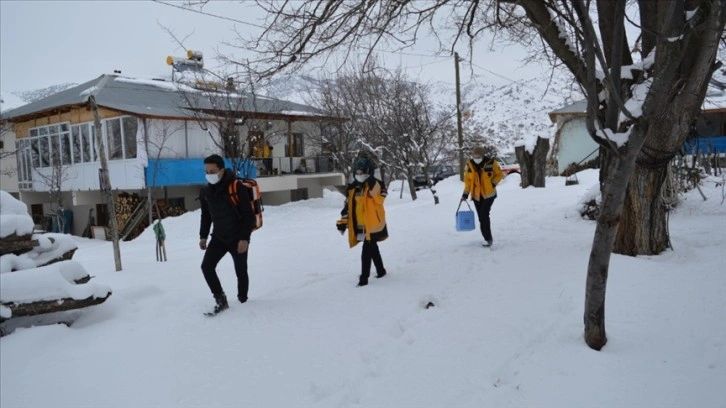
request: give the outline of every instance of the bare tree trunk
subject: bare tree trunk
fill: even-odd
[[[588,265],[586,285],[584,320],[585,332],[585,340],[589,347],[595,350],[600,350],[607,342],[605,327],[605,298],[610,258],[624,204],[628,182],[628,175],[632,172],[635,165],[635,160],[642,146],[644,138],[641,129],[636,126],[630,136],[629,146],[624,147],[625,154],[619,158],[612,156],[609,161],[610,167],[607,172],[607,178],[602,196],[601,212],[598,218]]]
[[[101,166],[100,173],[101,190],[107,205],[110,218],[110,226],[112,238],[115,264],[115,271],[121,271],[122,269],[116,211],[112,193],[105,148],[102,135],[102,128],[97,105],[93,95],[88,98],[93,110],[95,133],[95,138],[98,148],[98,152]]]
[[[417,199],[417,195],[416,188],[414,184],[414,174],[413,170],[410,166],[407,170],[407,178],[409,187],[409,191],[411,195],[412,201],[414,201]],[[427,182],[429,182],[430,183],[431,182],[427,180]],[[428,180],[428,175],[427,178]]]
[[[515,146],[515,154],[520,165],[521,185],[522,188],[526,188],[533,184],[533,170],[534,172],[533,158],[531,154],[527,152],[524,146]]]
[[[531,185],[535,187],[545,187],[546,165],[546,161],[549,148],[549,139],[538,138],[533,153],[527,152],[524,146],[519,146],[515,147],[515,154],[520,165],[521,183],[521,187],[525,188]]]
[[[152,184],[148,178],[149,177],[145,177],[145,182],[146,186],[148,211],[148,220],[149,226],[153,226],[153,214],[152,191]],[[148,167],[149,143],[148,127],[147,118],[142,119],[143,132],[144,144],[146,152],[147,162],[147,169]],[[157,160],[154,166],[158,166],[158,160],[161,153],[161,149],[160,147],[156,158]],[[160,212],[158,213],[160,218],[161,218]],[[154,172],[156,174],[156,168]],[[147,172],[145,170],[145,176]]]
[[[653,255],[658,254],[670,247],[670,243],[666,219],[666,208],[661,199],[661,192],[667,173],[667,167],[661,167],[653,169],[636,166],[630,178],[628,189],[626,193],[622,216],[613,250],[615,253],[632,256],[641,255]]]
[[[538,137],[534,152],[533,165],[534,172],[533,177],[533,183],[534,187],[545,187],[546,165],[546,160],[549,149],[549,139],[539,138]]]

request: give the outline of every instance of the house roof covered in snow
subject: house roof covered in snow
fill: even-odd
[[[0,120],[17,122],[76,106],[84,106],[88,104],[90,95],[94,95],[98,106],[146,117],[177,118],[193,118],[196,111],[209,112],[214,111],[215,106],[224,105],[241,116],[275,119],[287,119],[308,121],[323,119],[335,119],[325,117],[312,107],[288,101],[251,94],[231,94],[222,92],[204,91],[182,83],[159,80],[136,79],[115,74],[105,74],[95,79],[52,95],[32,103],[4,112],[0,116]],[[226,99],[231,102],[227,104],[214,102]],[[292,115],[288,112],[304,113],[304,115]]]
[[[706,112],[726,112],[726,69],[719,69],[714,74],[710,81],[704,101],[702,109]],[[585,100],[581,100],[548,113],[550,119],[554,124],[557,120],[558,116],[564,115],[569,116],[586,116],[587,104]]]
[[[557,121],[557,117],[561,115],[574,116],[585,116],[587,107],[587,104],[585,100],[581,100],[565,106],[559,109],[552,111],[548,113],[550,119],[553,123]]]
[[[17,96],[9,92],[4,91],[0,91],[0,112],[8,111],[17,108],[27,103],[24,100]]]

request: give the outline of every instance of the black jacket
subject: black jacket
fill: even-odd
[[[216,184],[209,184],[203,188],[200,194],[201,210],[200,239],[206,239],[209,234],[212,222],[214,226],[212,236],[230,244],[235,244],[241,240],[249,241],[251,233],[256,223],[256,218],[251,208],[249,196],[246,189],[240,185],[238,189],[238,203],[236,209],[229,196],[228,188],[231,182],[236,182],[236,178],[232,169],[225,169],[222,179]]]

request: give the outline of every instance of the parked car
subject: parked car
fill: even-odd
[[[452,165],[433,165],[429,167],[429,176],[433,185],[444,179],[453,175],[457,174],[454,169]],[[427,181],[423,170],[414,176],[414,187],[418,188],[423,187],[428,187]]]
[[[515,156],[510,154],[501,156],[496,159],[499,163],[500,167],[502,171],[505,176],[511,173],[517,173],[521,174],[520,166]]]

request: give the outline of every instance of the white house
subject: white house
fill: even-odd
[[[0,124],[0,189],[8,192],[17,198],[19,197],[17,166],[15,155],[15,135],[9,125]],[[4,91],[0,91],[0,113],[14,109],[25,104],[23,100],[14,95]]]
[[[549,113],[550,120],[556,124],[556,130],[551,159],[557,159],[557,170],[560,174],[572,163],[586,162],[598,157],[598,146],[589,135],[586,126],[586,101],[579,101]],[[684,147],[687,152],[691,153],[698,149],[704,152],[718,152],[722,154],[726,154],[726,70],[720,69],[714,73],[709,85],[702,109],[703,113],[696,123],[692,133]]]
[[[10,125],[17,144],[17,166],[20,197],[30,208],[36,221],[54,209],[49,201],[49,190],[59,188],[64,208],[73,212],[72,232],[79,235],[87,225],[90,210],[96,210],[96,225],[106,225],[107,219],[99,183],[99,144],[94,135],[94,117],[89,101],[91,94],[95,97],[102,126],[102,140],[106,150],[111,186],[115,194],[126,192],[145,196],[147,186],[152,188],[154,197],[190,211],[199,207],[197,199],[200,187],[205,184],[203,158],[216,152],[244,166],[244,176],[258,177],[266,205],[273,205],[306,198],[320,197],[324,187],[345,184],[342,173],[337,172],[331,159],[323,154],[321,131],[328,125],[341,119],[320,115],[311,107],[286,101],[247,94],[234,95],[238,103],[227,114],[234,114],[235,142],[247,147],[238,157],[227,157],[214,110],[202,97],[192,102],[189,96],[198,97],[195,88],[161,80],[145,80],[107,73],[91,81],[1,114],[0,124]],[[263,151],[271,154],[259,157]]]
[[[556,131],[553,143],[550,160],[556,160],[557,166],[557,173],[561,174],[570,164],[575,163],[586,162],[598,157],[598,149],[599,145],[592,140],[587,131],[585,118],[586,114],[586,101],[579,101],[549,113],[550,120],[556,125]]]

